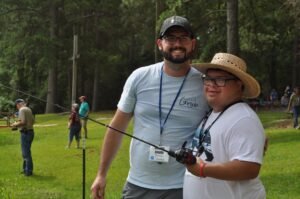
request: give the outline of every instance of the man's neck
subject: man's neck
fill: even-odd
[[[166,74],[170,76],[177,77],[185,76],[190,69],[191,65],[190,67],[189,61],[185,62],[181,64],[176,64],[166,61],[164,61],[164,66],[163,70]]]

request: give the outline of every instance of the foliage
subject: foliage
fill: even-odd
[[[8,112],[13,113],[14,107],[14,102],[10,100],[8,100],[5,98],[1,96],[0,97],[0,112]]]
[[[9,100],[20,97],[21,93],[12,89],[17,89],[28,92],[40,98],[45,99],[52,94],[49,90],[48,86],[53,84],[55,89],[53,95],[54,99],[53,104],[67,106],[71,100],[72,74],[73,35],[77,34],[79,39],[78,43],[79,55],[77,61],[78,73],[77,93],[86,95],[92,100],[96,100],[98,109],[107,109],[114,108],[119,98],[124,83],[129,74],[138,67],[150,64],[161,59],[157,59],[155,42],[162,21],[171,15],[179,15],[187,17],[192,24],[198,41],[197,49],[194,56],[196,62],[210,61],[215,52],[226,51],[226,1],[216,0],[169,0],[165,1],[159,0],[111,0],[93,1],[49,0],[45,1],[33,0],[2,0],[0,4],[0,24],[2,28],[0,32],[0,75],[1,83],[12,88],[9,92],[7,88],[0,87],[0,91],[3,97]],[[262,83],[262,90],[266,95],[272,87],[280,91],[288,84],[294,86],[299,83],[300,66],[295,47],[300,49],[299,38],[299,21],[300,5],[298,1],[292,0],[262,0],[258,2],[253,0],[239,0],[239,36],[241,55],[247,62],[249,72],[255,76]],[[21,96],[29,99],[39,113],[45,112],[45,105],[27,96]],[[54,69],[55,74],[50,78],[50,69]],[[290,73],[294,67],[292,80]]]
[[[279,1],[273,2],[271,6],[268,1],[262,1],[258,2],[254,1],[243,1],[243,2],[240,12],[244,13],[248,12],[248,15],[240,15],[240,21],[245,21],[248,23],[240,23],[241,41],[241,48],[245,57],[249,57],[248,64],[251,72],[256,75],[260,82],[268,82],[268,84],[263,86],[263,92],[268,93],[271,88],[279,89],[281,92],[287,84],[291,84],[290,74],[288,71],[286,66],[291,66],[293,63],[293,40],[295,36],[292,32],[293,28],[293,19],[289,14],[286,7],[281,4],[283,3]],[[286,84],[279,85],[278,79]],[[257,56],[262,55],[264,56]]]

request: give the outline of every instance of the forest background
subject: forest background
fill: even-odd
[[[60,111],[56,104],[67,107],[81,95],[86,95],[93,111],[114,109],[121,93],[125,80],[134,69],[162,60],[155,44],[160,26],[164,19],[172,15],[179,15],[187,17],[192,24],[198,41],[197,50],[194,56],[194,62],[209,62],[216,52],[231,52],[240,56],[247,61],[248,71],[258,79],[262,88],[262,98],[267,99],[271,88],[276,88],[281,96],[287,84],[293,87],[300,84],[300,0],[226,0],[97,0],[0,0],[0,103],[1,111],[9,111],[14,108],[12,101],[20,97],[26,99],[35,113],[51,113]],[[25,95],[19,90],[31,94]],[[77,80],[74,85],[74,74]],[[78,45],[74,42],[78,37]],[[35,98],[45,99],[44,102]]]

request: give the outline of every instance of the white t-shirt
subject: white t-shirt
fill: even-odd
[[[253,110],[246,103],[237,103],[228,108],[216,121],[209,130],[204,140],[204,146],[205,150],[200,157],[205,161],[219,163],[237,160],[252,162],[262,164],[263,158],[263,151],[265,139],[264,130],[262,125],[259,119]],[[262,199],[266,198],[264,187],[258,177],[254,179],[241,181],[230,181],[220,180],[208,177],[202,178],[194,175],[187,171],[186,172],[184,182],[184,199],[257,199]],[[201,123],[195,134],[191,148],[198,146],[200,132],[202,127]],[[207,121],[204,130],[217,118],[220,113],[216,113],[212,112]]]
[[[160,75],[161,76],[162,63],[158,63],[153,65],[139,68],[133,72],[127,80],[122,93],[118,106],[119,110],[128,113],[134,112],[134,122],[133,135],[146,141],[156,145],[167,146],[172,150],[180,149],[185,140],[191,142],[193,135],[201,120],[208,108],[206,101],[203,94],[203,85],[200,74],[196,69],[192,68],[189,73],[173,108],[165,124],[162,134],[160,134],[159,107]],[[127,180],[131,183],[143,187],[153,189],[163,189],[182,188],[185,169],[183,165],[177,162],[174,158],[170,157],[169,162],[160,164],[149,160],[149,150],[150,146],[132,138],[130,148],[130,170]],[[163,124],[181,85],[185,77],[171,77],[163,72],[161,105],[162,113],[162,122]]]

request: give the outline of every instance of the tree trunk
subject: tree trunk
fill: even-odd
[[[56,69],[53,68],[49,69],[48,80],[47,97],[47,101],[45,113],[53,113],[54,111],[54,107],[55,91],[55,70]]]
[[[239,55],[239,42],[238,23],[238,0],[227,0],[227,52],[232,54]]]
[[[98,101],[99,97],[98,99],[99,85],[99,66],[96,66],[94,70],[95,71],[94,74],[93,90],[92,108],[92,112],[94,112],[98,110],[98,106],[99,102]]]
[[[269,62],[270,66],[268,67],[270,67],[269,74],[270,84],[271,88],[269,89],[276,89],[278,92],[277,79],[278,79],[277,76],[277,71],[276,73],[277,66],[275,49],[276,44],[275,43],[271,50],[270,51],[270,58]]]
[[[154,38],[154,61],[156,64],[159,60],[159,58],[160,52],[159,54],[158,49],[156,43],[157,37],[159,33],[160,28],[157,23],[158,21],[158,19],[163,9],[163,2],[162,4],[161,0],[156,0],[155,3],[155,29],[154,33],[155,31]]]
[[[299,78],[298,73],[299,75],[297,68],[299,67],[300,63],[300,38],[299,36],[295,38],[294,43],[294,50],[293,63],[291,67],[291,72],[292,76],[291,79],[292,83],[292,87],[298,86],[299,84],[299,82],[297,81]]]
[[[53,113],[55,112],[54,103],[55,105],[56,87],[56,78],[57,58],[57,51],[54,42],[53,42],[53,46],[51,49],[52,52],[48,52],[52,54],[49,59],[50,63],[52,63],[52,67],[49,68],[48,79],[47,98],[46,108],[45,113]],[[57,38],[57,33],[57,4],[56,4],[52,2],[50,8],[50,16],[51,20],[50,25],[50,40],[53,41]]]

